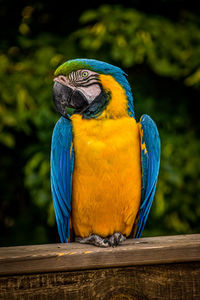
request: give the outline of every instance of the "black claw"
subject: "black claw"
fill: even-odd
[[[116,232],[118,233],[115,233],[111,236],[110,236],[109,240],[112,247],[116,247],[126,239],[126,237],[120,233]]]
[[[102,241],[104,241],[104,243],[106,243],[110,246],[112,246],[110,240],[106,238]]]

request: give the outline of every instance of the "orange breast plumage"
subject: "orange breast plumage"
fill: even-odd
[[[119,232],[129,237],[139,208],[141,196],[141,154],[139,128],[134,118],[128,116],[117,119],[84,119],[79,115],[74,115],[71,117],[73,129],[73,143],[75,155],[75,161],[72,188],[72,225],[76,236],[87,237],[92,233],[104,237],[111,235],[115,232]]]

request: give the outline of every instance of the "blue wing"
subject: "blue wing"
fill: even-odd
[[[156,125],[152,119],[147,115],[143,115],[140,120],[141,128],[141,139],[142,173],[142,190],[140,212],[139,219],[136,234],[136,238],[140,237],[145,226],[154,197],[159,170],[160,160],[160,140],[158,131]]]
[[[58,121],[54,128],[52,139],[51,152],[51,187],[54,207],[58,230],[61,242],[66,242],[70,232],[70,223],[71,201],[72,177],[74,161],[73,139],[72,132],[72,126],[69,120],[61,117]]]

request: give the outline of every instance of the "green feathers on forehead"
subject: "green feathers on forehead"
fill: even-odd
[[[93,59],[74,59],[66,62],[59,66],[55,72],[54,76],[63,75],[67,76],[70,72],[75,71],[81,69],[86,69],[94,71],[100,73],[105,74],[109,74],[115,77],[120,75],[123,76],[126,74],[118,67],[112,65],[108,63],[100,61]]]
[[[83,61],[75,60],[71,60],[64,63],[57,68],[54,74],[55,76],[64,75],[66,76],[73,71],[76,71],[80,69],[87,69],[92,70],[92,68],[84,62]]]

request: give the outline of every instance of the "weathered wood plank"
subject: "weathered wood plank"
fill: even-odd
[[[159,265],[140,265],[129,267],[74,271],[68,272],[63,272],[47,273],[27,275],[20,275],[0,277],[0,299],[13,299],[45,300],[54,299],[63,300],[67,299],[74,300],[90,299],[113,300],[160,300],[164,299],[173,300],[200,300],[200,262],[189,263],[182,263]]]
[[[184,262],[200,261],[200,234],[196,234],[192,235],[170,236],[148,238],[134,239],[127,240],[124,244],[116,248],[98,248],[93,246],[74,243],[68,244],[53,244],[29,246],[7,247],[0,248],[0,275],[22,274],[48,272],[71,271],[76,270],[105,268],[116,267],[130,266],[150,264],[160,264]]]
[[[32,246],[8,247],[0,248],[0,299],[27,299],[31,300],[42,299],[68,299],[73,300],[80,299],[137,300],[160,299],[183,300],[200,299],[200,234],[187,235],[164,237],[144,238],[137,240],[128,240],[122,247],[103,249],[92,246],[73,243],[69,244],[38,245]]]

